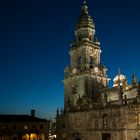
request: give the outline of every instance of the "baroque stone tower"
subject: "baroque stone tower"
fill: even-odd
[[[100,92],[99,87],[107,87],[108,81],[108,79],[106,73],[107,70],[105,66],[100,63],[100,52],[101,54],[100,46],[100,42],[98,42],[95,36],[95,26],[93,20],[89,14],[88,13],[88,7],[86,3],[86,1],[84,1],[83,5],[81,8],[81,14],[78,20],[75,30],[75,39],[73,43],[72,42],[69,54],[70,52],[70,66],[65,68],[65,77],[64,81],[65,93],[65,109],[68,110],[77,106],[77,102],[79,98],[84,98],[88,97],[89,100],[94,100],[92,101],[96,102],[101,99],[100,98]]]
[[[100,42],[96,40],[95,33],[95,25],[91,17],[88,12],[88,6],[84,0],[81,10],[81,14],[77,22],[75,30],[75,39],[72,44],[69,52],[70,56],[70,66],[66,67],[64,71],[65,74],[64,79],[64,109],[58,110],[57,108],[56,123],[57,140],[140,140],[140,82],[137,82],[135,73],[132,78],[132,83],[128,84],[126,76],[123,75],[120,70],[113,80],[113,87],[108,87],[108,83],[110,79],[107,76],[107,68],[101,64],[100,59]]]

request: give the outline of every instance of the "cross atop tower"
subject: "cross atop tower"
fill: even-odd
[[[84,0],[83,3],[82,10],[82,14],[88,14],[88,8],[86,0]]]
[[[86,5],[87,1],[86,3],[86,0],[84,0],[83,3],[84,4]]]

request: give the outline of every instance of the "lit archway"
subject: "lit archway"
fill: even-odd
[[[37,140],[37,134],[33,133],[30,135],[30,140]]]
[[[29,140],[29,134],[24,134],[26,135],[22,136],[22,140]]]
[[[43,134],[38,134],[38,140],[45,140],[45,135]]]

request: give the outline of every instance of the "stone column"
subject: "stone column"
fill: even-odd
[[[129,140],[127,138],[127,130],[125,130],[124,133],[125,140]]]

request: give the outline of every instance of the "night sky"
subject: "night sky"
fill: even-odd
[[[36,109],[36,116],[46,118],[55,117],[56,107],[63,108],[63,73],[64,69],[69,63],[69,54],[70,44],[74,38],[74,31],[77,19],[80,14],[80,9],[82,4],[82,0],[49,0],[1,0],[0,3],[0,114],[30,114],[30,109]],[[127,76],[128,83],[131,83],[132,72],[136,72],[137,80],[140,80],[140,4],[139,0],[88,0],[89,13],[93,18],[96,28],[96,35],[101,44],[101,62],[106,65],[108,69],[108,76],[112,79],[114,78],[120,68],[123,74]],[[112,82],[110,82],[110,86],[112,86]]]

